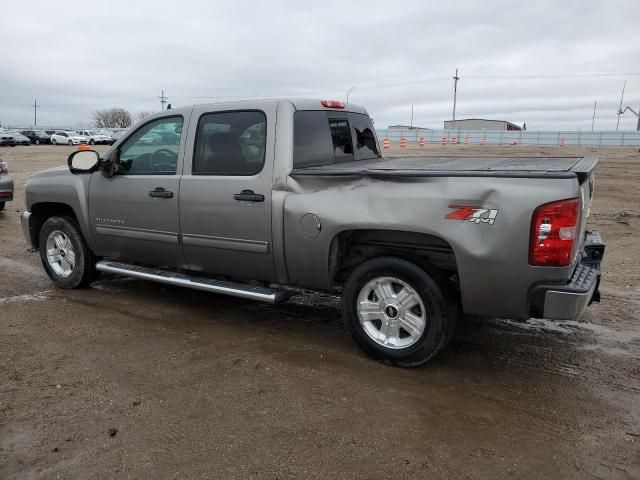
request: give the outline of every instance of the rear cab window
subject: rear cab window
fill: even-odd
[[[374,129],[369,115],[350,112],[299,110],[294,113],[294,143],[293,168],[301,168],[380,158],[380,154]]]

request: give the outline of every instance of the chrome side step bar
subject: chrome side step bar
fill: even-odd
[[[286,301],[290,295],[288,291],[268,288],[187,275],[174,272],[111,261],[100,261],[95,265],[98,271],[111,273],[178,286],[254,300],[275,304]]]

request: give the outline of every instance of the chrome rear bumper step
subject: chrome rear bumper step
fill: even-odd
[[[111,261],[100,261],[95,265],[98,271],[122,275],[140,279],[205,291],[265,302],[274,304],[286,301],[290,295],[288,291],[218,280],[202,277],[191,276],[175,272]]]

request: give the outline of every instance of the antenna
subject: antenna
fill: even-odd
[[[167,102],[168,101],[168,97],[165,96],[164,91],[163,89],[161,92],[161,96],[159,97],[161,105],[161,110],[164,110],[164,106]]]
[[[454,96],[453,101],[452,128],[455,128],[455,114],[456,110],[457,90],[457,84],[460,78],[458,75],[458,68],[456,68],[455,75],[452,77],[454,81]]]
[[[34,127],[37,126],[37,108],[41,107],[38,105],[36,100],[34,98],[34,103],[35,104],[31,105],[34,109]]]
[[[618,131],[619,127],[620,119],[621,114],[622,116],[622,107],[624,95],[624,93],[626,85],[626,81],[625,79],[623,86],[618,112],[618,116],[616,128],[616,131]]]

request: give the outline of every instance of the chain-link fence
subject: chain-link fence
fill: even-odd
[[[441,130],[413,129],[379,129],[375,131],[381,143],[386,138],[395,146],[399,145],[401,139],[405,139],[407,145],[434,144],[477,144],[504,145],[571,145],[594,146],[640,146],[640,131],[540,131],[478,130],[465,130],[461,129]]]

